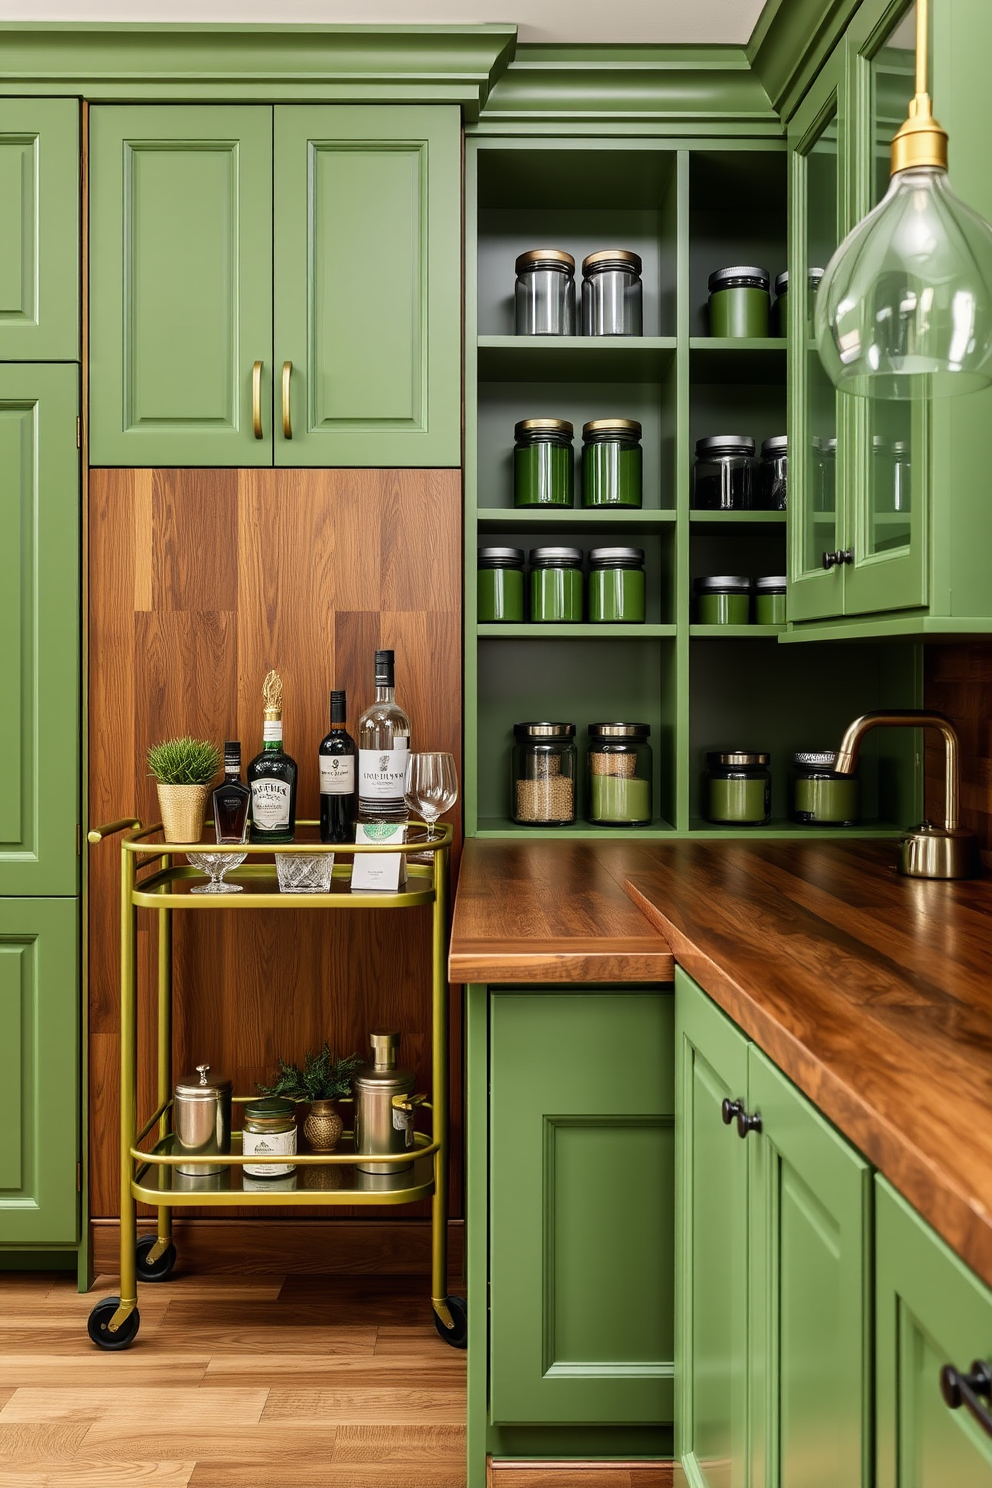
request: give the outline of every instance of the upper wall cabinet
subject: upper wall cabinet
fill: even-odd
[[[94,107],[91,116],[91,464],[104,465],[458,466],[460,461],[460,147],[458,110],[453,107],[287,107]]]
[[[0,101],[0,361],[70,361],[79,359],[80,316],[79,234],[80,212],[79,105],[75,99],[48,100],[25,98]]]

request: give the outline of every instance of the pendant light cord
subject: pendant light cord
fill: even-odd
[[[917,95],[926,94],[928,89],[929,0],[917,0],[916,43],[915,74],[915,91]]]

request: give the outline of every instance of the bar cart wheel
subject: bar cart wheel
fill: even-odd
[[[449,1328],[438,1312],[434,1310],[434,1320],[436,1329],[441,1338],[454,1348],[465,1349],[467,1345],[467,1304],[465,1299],[456,1295],[450,1295],[445,1299],[447,1308],[451,1316],[453,1326]]]
[[[94,1307],[88,1317],[87,1328],[90,1339],[101,1348],[107,1350],[122,1350],[130,1346],[139,1331],[140,1317],[137,1307],[132,1308],[115,1332],[111,1332],[109,1325],[120,1306],[120,1299],[116,1297],[107,1297],[98,1302]]]
[[[177,1255],[175,1244],[170,1240],[160,1255],[150,1261],[147,1258],[160,1242],[155,1235],[146,1235],[139,1238],[136,1248],[136,1271],[138,1279],[145,1282],[158,1282],[166,1280],[171,1274],[176,1264]]]

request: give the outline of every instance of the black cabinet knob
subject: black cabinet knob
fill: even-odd
[[[744,1110],[742,1102],[738,1100],[732,1101],[726,1097],[722,1103],[721,1112],[723,1123],[729,1126]]]
[[[940,1389],[945,1402],[950,1409],[959,1409],[963,1404],[980,1425],[986,1434],[992,1437],[992,1416],[982,1403],[979,1397],[992,1401],[992,1367],[986,1362],[978,1360],[972,1362],[970,1373],[964,1374],[951,1365],[945,1365],[940,1372]]]
[[[729,1126],[736,1120],[738,1134],[743,1140],[751,1130],[760,1133],[762,1126],[760,1114],[756,1113],[748,1114],[741,1100],[732,1100],[725,1098],[722,1103],[721,1112],[723,1123]]]
[[[822,564],[824,569],[828,570],[835,566],[854,563],[854,549],[832,551],[824,551],[822,555]]]

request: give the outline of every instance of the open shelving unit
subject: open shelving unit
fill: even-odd
[[[713,627],[694,623],[692,580],[716,573],[785,574],[787,512],[715,513],[690,510],[690,481],[696,439],[715,433],[748,433],[757,441],[786,432],[788,355],[786,339],[725,340],[707,335],[707,279],[711,270],[734,262],[761,263],[774,275],[787,265],[786,152],[783,141],[743,139],[680,145],[661,139],[532,138],[479,136],[466,143],[466,363],[465,802],[467,835],[508,838],[603,837],[611,833],[583,822],[586,725],[611,718],[650,723],[656,817],[650,828],[616,829],[616,836],[829,835],[787,820],[791,753],[835,744],[852,718],[873,708],[919,704],[919,653],[910,645],[824,643],[814,653],[777,645],[781,626]],[[495,625],[476,622],[477,546],[495,541],[527,550],[546,541],[589,549],[615,540],[644,548],[648,609],[645,625]],[[576,500],[580,500],[581,424],[595,417],[633,417],[642,424],[643,506],[640,510],[515,510],[512,503],[513,424],[522,418],[565,417],[575,425]],[[563,247],[576,258],[577,294],[582,257],[599,247],[630,247],[643,258],[644,336],[628,338],[524,337],[513,335],[514,260],[521,251],[538,246]],[[580,756],[579,821],[571,828],[521,827],[508,816],[512,724],[536,717],[576,722]],[[712,828],[701,816],[706,751],[723,748],[767,749],[772,754],[773,822],[761,829]],[[913,737],[876,734],[862,762],[863,836],[899,829],[920,813],[921,778]]]

